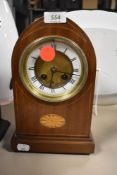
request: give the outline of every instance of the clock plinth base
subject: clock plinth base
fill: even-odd
[[[42,137],[26,136],[22,135],[24,136],[14,134],[14,135],[11,142],[12,149],[17,152],[26,152],[28,151],[23,148],[22,150],[22,146],[18,151],[18,144],[21,145],[23,145],[23,147],[28,146],[29,148],[28,152],[32,152],[47,153],[57,153],[74,154],[89,154],[94,152],[94,148],[95,146],[93,140],[91,136],[86,138],[82,137],[81,138],[59,137]]]

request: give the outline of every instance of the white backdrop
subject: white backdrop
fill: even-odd
[[[92,42],[93,45],[95,50],[97,61],[98,77],[98,85],[96,82],[96,87],[95,89],[99,87],[98,91],[99,95],[98,100],[98,104],[105,104],[103,105],[112,104],[117,104],[117,13],[95,10],[90,11],[86,10],[82,10],[80,11],[75,11],[67,13],[67,17],[69,18],[78,24],[87,34]]]
[[[8,103],[11,101],[12,101],[13,96],[12,92],[9,88],[10,81],[11,77],[11,58],[13,49],[15,44],[18,37],[17,29],[16,28],[13,17],[7,2],[6,0],[0,0],[0,105],[3,105]]]

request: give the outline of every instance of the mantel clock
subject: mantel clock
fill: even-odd
[[[70,20],[68,18],[66,23],[45,23],[43,17],[42,17],[31,24],[21,35],[18,40],[14,49],[12,61],[13,90],[14,94],[15,119],[16,121],[16,130],[11,141],[11,144],[14,151],[44,152],[51,153],[79,153],[88,154],[94,152],[94,145],[90,130],[91,126],[91,121],[93,101],[96,67],[96,60],[93,47],[89,39],[82,29]]]

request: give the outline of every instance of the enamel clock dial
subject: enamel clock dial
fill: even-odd
[[[20,77],[24,85],[29,92],[36,97],[45,101],[54,102],[58,102],[66,100],[72,97],[78,93],[81,90],[85,83],[87,78],[88,70],[88,66],[85,54],[84,53],[78,45],[77,45],[71,40],[64,37],[54,36],[49,36],[47,37],[43,37],[38,40],[36,40],[27,46],[24,50],[19,63],[19,69]],[[51,60],[51,56],[54,51],[54,56]],[[47,50],[48,46],[52,51]],[[45,53],[41,54],[42,49]],[[48,60],[48,56],[49,54],[50,58]],[[43,55],[45,54],[45,58]],[[44,61],[43,56],[45,59]]]

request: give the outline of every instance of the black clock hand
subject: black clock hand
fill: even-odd
[[[80,75],[72,73],[68,73],[63,71],[56,70],[56,72],[65,73],[63,74],[73,75],[80,76]]]
[[[51,73],[52,74],[51,77],[49,88],[51,88],[52,84],[53,76],[54,76],[54,72],[52,70]]]
[[[52,66],[50,70],[52,74],[49,87],[51,88],[53,78],[54,74],[55,72],[56,74],[56,67],[53,66],[53,68]]]

